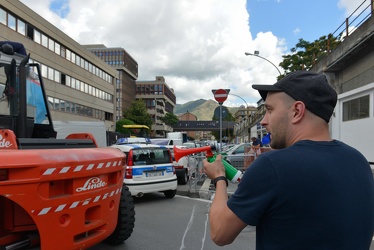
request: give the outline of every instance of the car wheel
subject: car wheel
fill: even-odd
[[[188,175],[187,170],[186,170],[183,175],[183,176],[178,179],[178,183],[182,185],[185,185],[187,183],[188,179]]]
[[[135,221],[135,217],[134,202],[130,192],[127,186],[123,184],[118,212],[117,225],[114,231],[105,241],[108,245],[117,245],[122,243],[130,237],[133,231]]]
[[[166,190],[168,191],[164,191],[164,193],[165,197],[170,199],[174,197],[176,194],[177,190]]]

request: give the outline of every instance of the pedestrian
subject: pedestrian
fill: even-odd
[[[263,146],[262,142],[256,137],[251,137],[252,145],[252,149],[256,151],[258,149]]]
[[[209,214],[211,239],[218,245],[226,245],[232,243],[242,230],[248,225],[256,226],[256,249],[285,249],[289,250],[312,249],[350,249],[369,249],[373,238],[374,222],[374,186],[373,175],[368,161],[355,149],[330,137],[328,124],[337,101],[337,94],[327,81],[325,75],[304,71],[298,71],[288,75],[273,85],[252,85],[254,89],[258,90],[265,103],[266,112],[261,123],[271,135],[270,147],[276,149],[260,155],[245,172],[234,194],[228,200],[225,173],[220,154],[212,164],[204,159],[204,170],[208,177],[214,181],[216,188]]]

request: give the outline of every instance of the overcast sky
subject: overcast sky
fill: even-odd
[[[252,56],[245,56],[244,52],[259,51],[261,55],[277,66],[282,60],[282,56],[288,53],[291,48],[295,46],[299,38],[312,42],[322,36],[335,31],[343,22],[364,0],[210,0],[48,0],[20,0],[25,4],[81,44],[103,44],[109,47],[122,47],[139,63],[139,80],[155,80],[155,76],[164,76],[169,87],[174,89],[179,104],[198,99],[214,99],[211,89],[230,89],[232,94],[224,104],[225,106],[255,105],[260,98],[259,93],[251,88],[251,84],[273,84],[278,74],[277,69],[270,63],[260,58]]]

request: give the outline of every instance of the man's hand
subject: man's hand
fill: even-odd
[[[225,174],[225,170],[224,166],[222,162],[222,156],[220,153],[218,156],[217,154],[215,161],[211,163],[208,162],[207,159],[204,159],[203,161],[204,167],[204,171],[210,179],[214,179],[217,177],[222,176],[226,176]]]

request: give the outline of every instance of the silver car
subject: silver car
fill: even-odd
[[[223,154],[225,157],[226,161],[230,163],[231,165],[239,170],[244,170],[249,166],[246,166],[247,162],[248,161],[250,157],[254,157],[254,155],[250,153],[249,152],[251,148],[251,144],[249,143],[242,143],[234,146],[224,153]]]

